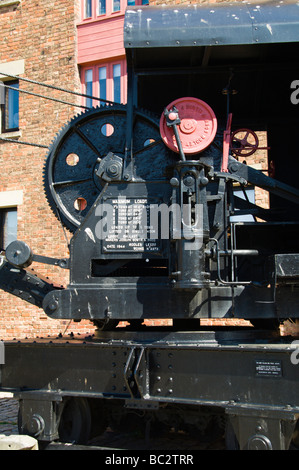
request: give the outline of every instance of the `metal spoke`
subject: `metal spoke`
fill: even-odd
[[[81,138],[96,155],[101,158],[102,156],[98,150],[93,144],[78,127],[75,127],[74,130],[77,135]]]
[[[74,118],[63,129],[50,149],[45,167],[45,189],[49,203],[55,214],[59,213],[59,218],[64,225],[73,232],[81,225],[85,215],[101,192],[105,183],[97,173],[98,167],[111,151],[124,159],[123,166],[130,165],[127,159],[137,157],[139,167],[134,167],[134,171],[154,173],[152,159],[158,157],[164,164],[163,151],[153,150],[163,143],[159,133],[159,129],[156,117],[145,115],[141,111],[136,111],[133,127],[134,129],[132,137],[135,142],[136,150],[126,148],[126,142],[122,142],[126,127],[127,109],[123,104],[109,107],[92,108],[88,111]],[[74,205],[74,201],[80,201],[79,193],[85,187],[88,191],[85,199],[84,214]],[[101,125],[112,124],[115,131],[110,135],[105,137]],[[80,164],[68,162],[65,157],[68,151],[67,157],[73,153],[79,157]],[[143,170],[142,160],[147,161],[148,168]],[[64,197],[60,197],[64,191],[68,192]],[[124,147],[123,153],[119,150]],[[152,158],[148,158],[150,154]]]
[[[52,183],[54,187],[60,186],[73,185],[74,185],[90,181],[92,181],[92,178],[87,178],[89,179],[73,180],[67,180],[63,181],[55,182]]]
[[[161,143],[162,143],[162,139],[160,137],[160,139],[146,146],[145,146],[138,150],[133,153],[133,156],[136,156],[138,154],[151,149],[157,145]]]

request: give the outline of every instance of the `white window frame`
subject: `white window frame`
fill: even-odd
[[[11,190],[13,191],[8,191],[0,192],[0,210],[10,210],[15,208],[17,212],[17,218],[18,216],[18,210],[19,206],[23,203],[23,191],[21,190]],[[0,246],[0,249],[5,247]]]
[[[14,77],[24,74],[25,62],[22,58],[21,60],[13,61],[5,63],[0,63],[0,81],[3,83],[18,80]],[[2,132],[2,119],[4,119],[4,116],[2,116],[2,106],[0,106],[0,136],[4,138],[14,138],[21,137],[22,133],[20,128],[14,131]],[[0,96],[0,99],[3,98],[3,91]],[[1,74],[2,71],[5,75]],[[11,74],[12,76],[7,75]]]

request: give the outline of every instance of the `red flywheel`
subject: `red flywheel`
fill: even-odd
[[[175,119],[177,115],[180,118],[177,127],[180,140],[185,154],[195,154],[201,152],[209,146],[215,137],[217,129],[217,120],[213,111],[209,105],[203,101],[199,99],[191,97],[184,97],[171,102],[166,108],[169,113],[169,119]],[[177,142],[172,127],[168,127],[164,112],[160,119],[160,132],[165,144],[173,151],[179,152]]]

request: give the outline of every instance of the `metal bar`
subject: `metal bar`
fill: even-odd
[[[176,141],[178,146],[180,156],[182,161],[186,161],[185,155],[183,149],[176,124],[175,123],[172,127],[174,132]]]
[[[244,178],[248,182],[252,184],[262,188],[276,195],[293,202],[299,205],[299,190],[286,184],[265,175],[259,171],[249,166],[236,161],[233,157],[229,156],[229,160],[228,169],[234,176],[238,176]]]
[[[144,355],[145,351],[146,350],[142,347],[139,354],[133,374],[135,382],[137,386],[140,395],[143,399],[145,394],[141,384],[139,383],[138,370],[140,366],[141,360]],[[145,374],[145,371],[144,372]]]
[[[128,382],[133,377],[130,368],[137,371],[138,363],[146,354],[149,360],[143,362],[142,370],[146,375],[147,387],[146,394],[141,394],[140,400],[173,403],[187,403],[197,405],[211,405],[225,407],[235,405],[245,408],[286,410],[286,404],[290,404],[289,411],[299,413],[298,387],[299,369],[291,360],[296,346],[270,334],[254,338],[246,330],[241,334],[215,332],[214,339],[198,334],[183,333],[168,335],[164,331],[158,339],[151,332],[143,336],[142,346],[136,333],[135,341],[111,339],[108,334],[106,343],[104,332],[99,340],[73,339],[69,337],[31,341],[14,341],[5,343],[5,364],[1,366],[1,390],[18,392],[22,389],[34,390],[35,396],[56,393],[61,396],[112,397],[121,399],[136,398],[136,394]],[[128,357],[124,369],[123,362],[125,353]],[[113,378],[107,371],[115,372]],[[32,360],[36,365],[33,371]],[[134,379],[134,390],[137,383]],[[84,376],[85,383],[81,384]]]
[[[40,144],[31,143],[23,141],[21,141],[13,139],[6,138],[0,137],[0,140],[3,141],[7,142],[20,144],[25,145],[37,147],[42,148],[48,149],[48,146],[47,146]]]
[[[216,254],[217,268],[218,282],[222,284],[222,285],[231,286],[243,286],[252,284],[252,281],[237,281],[231,280],[233,281],[227,281],[223,280],[220,271],[220,256],[219,243],[217,239],[212,238],[209,240],[214,242],[216,246]],[[229,250],[228,252],[231,257],[232,259],[233,257],[233,251]]]
[[[123,373],[124,379],[125,382],[128,390],[129,390],[132,399],[133,397],[134,399],[134,395],[132,391],[132,388],[129,382],[128,376],[129,366],[135,352],[135,347],[132,347],[129,354],[128,358],[125,365]]]
[[[50,97],[41,95],[36,93],[31,92],[10,86],[6,85],[5,86],[5,82],[2,86],[12,90],[34,96],[60,103],[76,107],[80,107],[86,109],[90,109],[89,107],[82,105],[76,104]]]
[[[2,72],[0,72],[0,76],[2,75],[24,81],[30,83],[56,90],[71,94],[78,96],[80,96],[94,100],[100,101],[109,104],[115,104],[115,102],[97,97],[77,92],[69,90],[59,87],[52,85],[47,84],[30,79]]]
[[[100,158],[103,156],[93,144],[86,136],[77,126],[74,127],[74,132],[81,138],[92,151]]]
[[[259,64],[259,63],[247,65],[237,65],[232,63],[228,63],[225,69],[221,66],[217,65],[204,67],[201,66],[199,67],[194,66],[190,67],[175,67],[175,69],[171,67],[155,69],[156,68],[147,69],[136,66],[135,72],[137,76],[141,76],[178,75],[182,75],[190,74],[194,75],[198,74],[203,75],[222,73],[233,70],[234,73],[250,71],[257,71],[274,72],[278,70],[282,70],[294,71],[298,70],[298,63],[291,63],[287,64],[283,63]]]
[[[0,288],[5,291],[22,299],[42,309],[43,300],[47,293],[58,288],[49,281],[37,276],[31,272],[24,269],[18,268],[6,261],[4,257],[0,256]]]

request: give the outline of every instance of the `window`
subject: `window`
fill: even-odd
[[[93,96],[93,70],[91,69],[89,69],[85,71],[85,78],[86,94],[92,96]],[[91,107],[92,107],[92,99],[90,98],[86,98],[86,106]]]
[[[141,5],[145,5],[149,4],[149,0],[127,0],[127,2],[128,6]]]
[[[2,133],[15,131],[19,129],[19,91],[18,93],[19,85],[19,81],[4,81],[1,87],[2,91],[0,96],[2,97],[0,102],[1,106]]]
[[[113,12],[120,11],[120,0],[113,0]]]
[[[98,10],[97,14],[99,15],[103,15],[106,14],[106,0],[98,0]]]
[[[113,101],[119,103],[121,102],[121,65],[119,64],[114,64],[113,67]]]
[[[0,251],[5,248],[13,241],[17,239],[17,208],[2,208],[0,211]]]
[[[255,191],[254,187],[250,187],[245,189],[245,195],[241,188],[236,187],[233,192],[235,196],[241,199],[246,199],[251,203],[255,204]],[[254,221],[254,219],[253,215],[237,215],[239,209],[235,209],[235,213],[236,215],[230,217],[230,221],[233,222],[250,222]]]
[[[88,18],[92,17],[92,0],[84,0],[84,18]]]
[[[126,64],[125,59],[116,62],[106,63],[83,69],[82,74],[83,88],[83,92],[88,95],[98,97],[104,100],[112,101],[118,103],[126,103]],[[85,98],[85,105],[89,107],[96,106],[105,104],[105,102],[100,102],[97,100],[93,100],[89,98]]]
[[[107,99],[107,67],[105,66],[101,67],[99,67],[99,97],[104,100]]]
[[[117,13],[124,13],[127,6],[142,5],[147,5],[149,2],[149,0],[82,0],[82,17],[84,20],[89,19],[95,19],[99,16],[104,15],[108,16]]]

